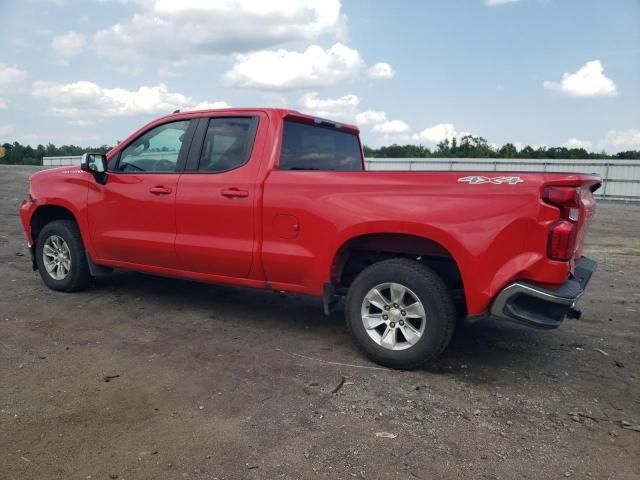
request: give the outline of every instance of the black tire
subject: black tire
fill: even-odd
[[[90,285],[91,277],[87,261],[85,250],[79,230],[75,222],[71,220],[55,220],[45,225],[39,233],[35,250],[36,259],[38,270],[43,281],[50,289],[58,291],[71,292],[77,291],[85,289]],[[69,249],[71,263],[70,268],[66,276],[60,280],[55,279],[47,270],[44,263],[43,252],[44,246],[47,241],[53,234],[62,238],[67,245]]]
[[[450,292],[440,277],[431,269],[413,260],[398,258],[378,262],[364,269],[356,278],[350,287],[347,295],[345,310],[347,327],[359,349],[371,360],[381,365],[397,369],[413,369],[425,364],[439,355],[449,344],[456,326],[456,316],[454,303]],[[366,295],[374,287],[384,283],[398,283],[412,291],[423,305],[425,314],[424,319],[425,327],[421,337],[416,343],[403,350],[391,350],[380,345],[369,336],[362,321],[361,308]]]

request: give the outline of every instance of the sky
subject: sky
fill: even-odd
[[[444,139],[469,134],[482,136],[491,144],[580,147],[609,153],[640,148],[640,0],[377,0],[0,0],[0,143],[112,145],[151,120],[175,110],[253,106],[289,108],[360,126],[365,144],[375,147],[397,143],[421,144],[431,148]]]

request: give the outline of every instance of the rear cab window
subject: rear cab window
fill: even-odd
[[[354,172],[363,170],[363,162],[360,144],[357,134],[347,132],[331,126],[313,125],[291,120],[285,120],[283,134],[279,170],[308,170]]]

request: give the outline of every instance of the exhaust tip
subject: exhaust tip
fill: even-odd
[[[568,319],[572,319],[579,320],[582,314],[582,310],[571,307],[567,313],[567,317]]]

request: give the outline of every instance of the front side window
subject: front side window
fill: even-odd
[[[202,148],[199,163],[198,170],[205,172],[222,172],[234,169],[246,163],[251,153],[255,132],[253,118],[244,117],[210,118]]]
[[[123,150],[117,166],[116,171],[137,173],[144,172],[176,172],[178,159],[190,120],[162,124],[150,130],[135,140]]]
[[[363,167],[360,146],[357,135],[339,130],[335,128],[311,125],[292,121],[284,121],[284,128],[279,169],[284,170],[311,170],[334,171],[362,171]]]

